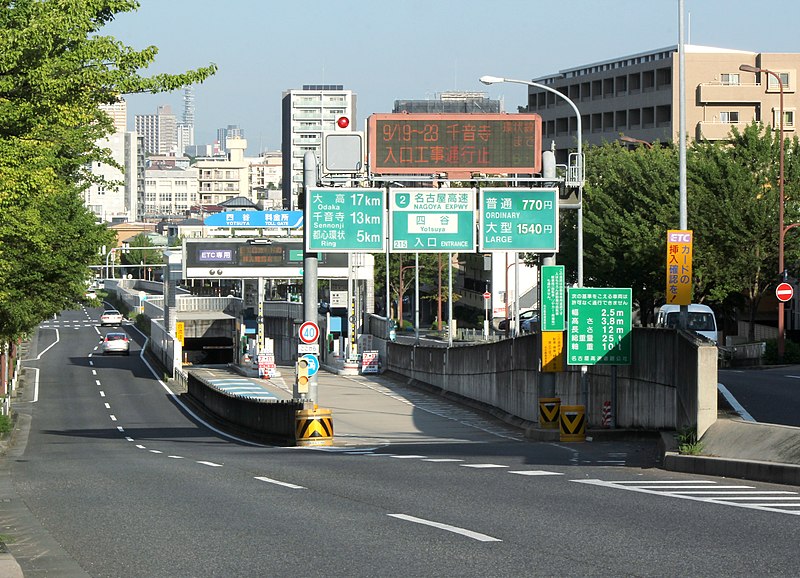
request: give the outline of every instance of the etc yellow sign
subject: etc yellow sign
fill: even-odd
[[[185,329],[185,322],[176,322],[176,333],[175,337],[181,344],[183,346],[185,345],[184,341]]]
[[[692,256],[693,230],[668,230],[667,235],[666,299],[667,304],[688,305],[692,302]]]

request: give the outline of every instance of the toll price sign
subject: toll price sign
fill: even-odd
[[[569,288],[568,293],[568,313],[569,319],[567,353],[567,364],[572,365],[629,365],[631,361],[631,326],[632,292],[631,288]]]
[[[385,191],[381,189],[359,189],[327,188],[329,189],[311,189],[306,197],[306,213],[308,217],[306,240],[306,250],[310,252],[351,252],[355,251],[374,252],[385,252]]]
[[[451,252],[474,252],[476,243],[474,210],[475,211],[475,189],[390,189],[389,196],[390,251],[400,253],[426,252],[430,253]]]
[[[559,206],[557,189],[532,189],[508,188],[506,189],[485,189],[481,191],[480,232],[480,251],[525,251],[554,253],[558,251],[559,240],[558,233]]]

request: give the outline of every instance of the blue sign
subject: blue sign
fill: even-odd
[[[306,354],[301,356],[308,361],[308,376],[310,377],[314,375],[318,372],[319,368],[319,362],[317,356],[310,354]]]
[[[302,227],[303,221],[303,211],[256,211],[250,210],[248,211],[231,211],[218,213],[210,215],[204,219],[204,226],[221,227],[260,228],[283,228],[297,229]]]

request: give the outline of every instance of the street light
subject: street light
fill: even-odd
[[[636,144],[640,144],[644,146],[648,149],[652,149],[652,145],[650,142],[639,139],[622,134],[620,134],[619,140],[628,143]]]
[[[746,64],[739,65],[739,71],[755,73],[765,73],[772,76],[777,80],[779,88],[779,136],[780,140],[779,153],[779,222],[778,273],[781,278],[784,274],[784,240],[786,231],[792,227],[784,228],[784,100],[784,86],[779,74],[769,69],[757,67]],[[778,334],[777,347],[779,360],[783,360],[785,349],[784,320],[784,302],[779,300],[778,309]]]
[[[485,75],[479,79],[481,83],[488,85],[496,83],[510,83],[521,84],[538,88],[554,94],[568,103],[575,113],[577,120],[577,160],[575,166],[568,166],[568,180],[579,183],[579,201],[577,219],[577,246],[578,260],[577,267],[578,287],[583,287],[583,224],[582,191],[584,177],[582,147],[582,121],[580,112],[574,102],[561,92],[549,86],[536,82]]]
[[[401,256],[399,282],[398,309],[398,322],[400,331],[404,330],[403,329],[403,298],[405,290],[404,275],[403,275],[405,270],[414,269],[417,267],[416,264],[406,266],[402,266],[402,254]]]

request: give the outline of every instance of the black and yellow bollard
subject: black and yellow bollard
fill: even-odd
[[[544,429],[556,429],[560,426],[558,425],[560,402],[560,398],[554,397],[556,398],[539,398],[539,426]]]
[[[585,441],[585,407],[582,405],[562,405],[560,408],[560,441],[565,442],[581,442]]]
[[[313,409],[301,410],[296,410],[296,446],[330,446],[333,442],[333,426],[332,413],[330,409],[320,409],[315,405]]]

